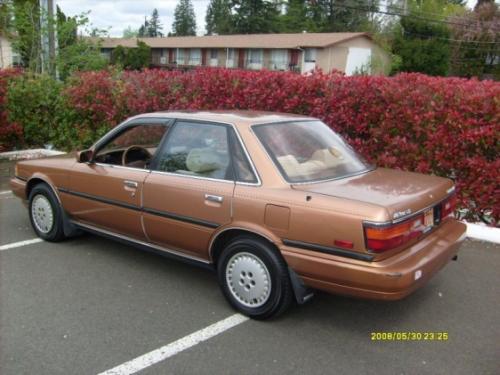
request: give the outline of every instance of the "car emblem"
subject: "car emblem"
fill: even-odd
[[[409,214],[412,212],[411,209],[407,209],[405,210],[396,212],[393,214],[393,218],[396,219],[400,218]]]

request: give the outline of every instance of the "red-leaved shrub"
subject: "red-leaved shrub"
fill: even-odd
[[[19,124],[10,122],[8,118],[8,114],[6,106],[7,102],[7,90],[10,79],[21,74],[21,71],[16,69],[0,69],[0,152],[11,150],[14,146],[21,144],[23,139],[23,128]]]
[[[370,161],[380,166],[416,171],[454,178],[457,186],[460,207],[468,209],[468,218],[476,220],[486,215],[493,218],[496,224],[500,218],[500,83],[470,79],[431,77],[419,74],[402,74],[395,77],[367,76],[346,77],[339,73],[325,74],[318,72],[308,76],[281,72],[232,70],[226,69],[200,69],[187,72],[151,70],[139,72],[110,72],[106,71],[81,73],[72,78],[61,95],[71,112],[70,125],[78,129],[77,145],[86,145],[105,131],[131,115],[161,110],[198,109],[253,109],[295,113],[309,115],[319,118],[345,137],[348,142]]]

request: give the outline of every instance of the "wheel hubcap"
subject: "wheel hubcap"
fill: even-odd
[[[266,303],[270,295],[271,289],[271,280],[269,272],[266,266],[260,258],[250,253],[243,252],[234,255],[227,264],[226,269],[226,280],[232,295],[236,300],[245,306],[254,308],[259,307]]]
[[[38,230],[43,233],[49,233],[53,226],[54,219],[52,207],[49,201],[44,195],[38,194],[33,199],[31,210],[33,221],[37,229]]]

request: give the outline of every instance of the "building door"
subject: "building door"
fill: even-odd
[[[349,47],[349,50],[345,70],[345,74],[349,76],[358,73],[371,73],[371,48],[365,48]]]
[[[202,59],[201,64],[202,66],[206,66],[207,64],[207,51],[206,49],[202,49]]]
[[[304,57],[302,69],[302,74],[307,73],[313,71],[316,67],[317,49],[315,48],[305,48],[304,53],[303,51]]]
[[[238,68],[243,69],[245,68],[245,50],[243,49],[239,49],[238,54]]]

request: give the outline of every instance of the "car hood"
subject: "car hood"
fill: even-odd
[[[307,184],[292,185],[292,188],[308,192],[364,202],[386,208],[390,220],[402,217],[430,206],[442,200],[450,193],[453,186],[452,180],[435,176],[382,168],[378,168],[364,174],[337,180]]]

